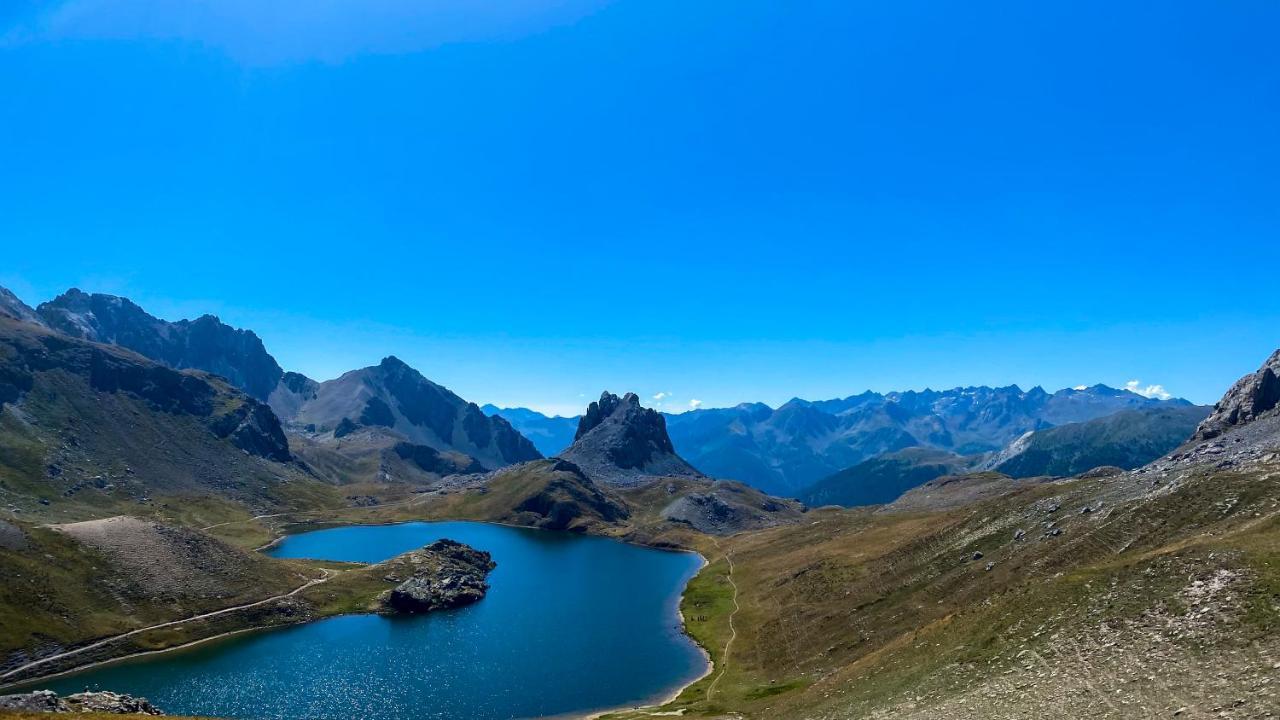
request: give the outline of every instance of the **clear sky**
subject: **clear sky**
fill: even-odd
[[[127,295],[170,320],[206,312],[257,331],[282,364],[323,380],[394,353],[471,400],[572,413],[602,389],[633,390],[667,409],[841,396],[861,391],[987,384],[1057,387],[1136,380],[1206,403],[1280,344],[1280,6],[1273,0],[1165,3],[677,0],[222,0],[15,0],[0,6],[0,281],[34,305],[71,286]]]

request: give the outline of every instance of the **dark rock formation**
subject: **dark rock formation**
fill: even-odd
[[[389,575],[388,579],[399,583],[386,597],[385,604],[390,610],[406,613],[421,613],[462,606],[482,599],[488,590],[487,575],[496,565],[489,554],[452,540],[442,539],[406,556],[403,560],[413,569],[410,576],[402,580],[398,575]]]
[[[393,447],[393,452],[400,458],[411,462],[423,471],[442,475],[454,473],[477,473],[484,472],[484,467],[473,459],[467,458],[471,462],[460,466],[458,462],[453,459],[446,457],[432,447],[405,442],[398,442]]]
[[[1279,414],[1277,407],[1280,403],[1280,350],[1277,350],[1258,371],[1242,378],[1234,384],[1214,407],[1212,414],[1201,423],[1192,437],[1192,441],[1201,441],[1215,438],[1231,428],[1249,423],[1261,418]]]
[[[283,462],[289,461],[292,457],[287,440],[277,417],[267,405],[250,400],[218,417],[210,426],[219,437],[229,439],[235,446],[253,455]]]
[[[625,485],[642,483],[651,478],[672,476],[703,477],[700,473],[676,454],[667,432],[665,419],[660,413],[641,407],[637,395],[628,392],[622,398],[605,391],[598,402],[593,402],[580,421],[574,443],[561,456],[579,467],[594,481]]]
[[[0,711],[13,712],[80,713],[128,714],[156,716],[165,715],[145,699],[111,692],[84,692],[60,697],[48,689],[29,693],[0,696]]]
[[[358,425],[349,418],[344,417],[334,429],[333,433],[335,438],[340,438],[345,437],[356,431],[358,429]]]
[[[253,332],[230,327],[212,315],[205,315],[195,320],[165,321],[153,316],[126,298],[102,294],[88,294],[76,289],[72,289],[52,300],[40,305],[36,311],[49,327],[76,338],[119,345],[175,369],[199,369],[227,378],[231,383],[259,400],[267,401],[285,373]]]

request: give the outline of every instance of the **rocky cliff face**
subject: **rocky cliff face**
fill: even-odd
[[[1233,385],[1215,406],[1212,413],[1197,428],[1191,440],[1200,441],[1215,438],[1232,428],[1280,413],[1277,409],[1280,404],[1280,350],[1276,350],[1258,371],[1242,378]]]
[[[293,474],[291,450],[279,421],[267,406],[208,373],[175,370],[122,349],[76,339],[0,316],[0,400],[6,445],[22,452],[0,452],[0,470],[11,490],[19,485],[53,503],[79,503],[95,497],[105,501],[126,494],[143,502],[152,491],[190,489],[237,497],[263,495],[264,478]]]
[[[19,298],[6,288],[0,287],[0,315],[6,316],[16,320],[43,326],[44,322],[31,307],[22,302]]]
[[[349,372],[337,379],[311,386],[303,378],[296,383],[305,398],[290,419],[299,426],[312,426],[320,432],[338,431],[348,436],[361,427],[383,428],[409,442],[443,451],[455,451],[470,456],[489,469],[541,458],[536,448],[501,417],[488,417],[475,404],[467,402],[446,388],[432,382],[394,356],[385,358],[379,365]]]
[[[665,419],[660,413],[641,407],[637,395],[629,393],[620,398],[606,391],[598,401],[591,404],[580,421],[574,443],[560,456],[578,465],[593,481],[622,485],[638,484],[652,478],[673,476],[702,477],[702,474],[677,455],[667,432]]]
[[[156,318],[128,299],[111,295],[86,293],[74,288],[49,302],[41,304],[36,312],[49,327],[75,338],[119,345],[175,369],[199,369],[225,377],[234,385],[260,400],[267,401],[285,373],[252,331],[232,328],[210,314],[194,320],[170,322]]]
[[[449,539],[442,539],[404,557],[399,565],[413,568],[406,579],[394,573],[387,576],[388,580],[400,583],[385,597],[384,605],[394,612],[421,613],[463,606],[481,600],[488,591],[487,575],[496,565],[488,552],[483,552]]]

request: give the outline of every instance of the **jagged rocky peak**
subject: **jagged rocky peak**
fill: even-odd
[[[268,400],[285,372],[266,350],[260,338],[251,331],[230,327],[215,316],[206,314],[194,320],[166,321],[153,316],[127,298],[104,294],[88,294],[74,287],[51,301],[42,304],[35,310],[48,326],[72,337],[121,346],[175,369],[198,369],[220,375],[259,400]]]
[[[700,473],[676,454],[667,431],[665,418],[658,412],[642,407],[636,393],[627,393],[621,397],[605,391],[598,401],[591,403],[579,424],[574,443],[561,455],[582,468],[591,479],[618,484],[636,484],[648,477],[679,476],[701,477]]]
[[[575,441],[616,415],[638,433],[642,433],[660,449],[666,452],[675,452],[666,431],[665,421],[659,412],[641,407],[637,393],[626,393],[621,398],[605,390],[598,401],[592,402],[581,419],[575,437]]]
[[[1280,413],[1280,350],[1276,350],[1259,370],[1242,378],[1234,384],[1214,407],[1213,412],[1201,423],[1192,437],[1192,441],[1208,440],[1218,436],[1234,427],[1247,424],[1259,419]]]

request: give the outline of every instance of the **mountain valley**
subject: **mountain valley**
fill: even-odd
[[[286,535],[339,526],[441,520],[473,520],[610,538],[650,547],[695,551],[708,561],[680,598],[684,630],[710,655],[711,672],[654,707],[612,711],[611,717],[955,717],[1266,717],[1280,709],[1273,678],[1280,645],[1280,352],[1230,389],[1213,409],[1098,386],[1050,393],[1013,387],[857,395],[842,400],[742,406],[667,415],[643,407],[635,393],[604,393],[577,418],[554,418],[536,445],[520,429],[541,417],[469,403],[393,356],[323,383],[280,368],[254,333],[225,326],[212,316],[176,323],[158,320],[125,299],[71,291],[35,310],[0,292],[0,504],[0,684],[8,685],[110,659],[176,647],[248,629],[289,625],[346,613],[386,612],[386,597],[422,564],[412,553],[375,563],[282,559],[259,552]],[[429,562],[420,579],[430,586],[443,564]]]

